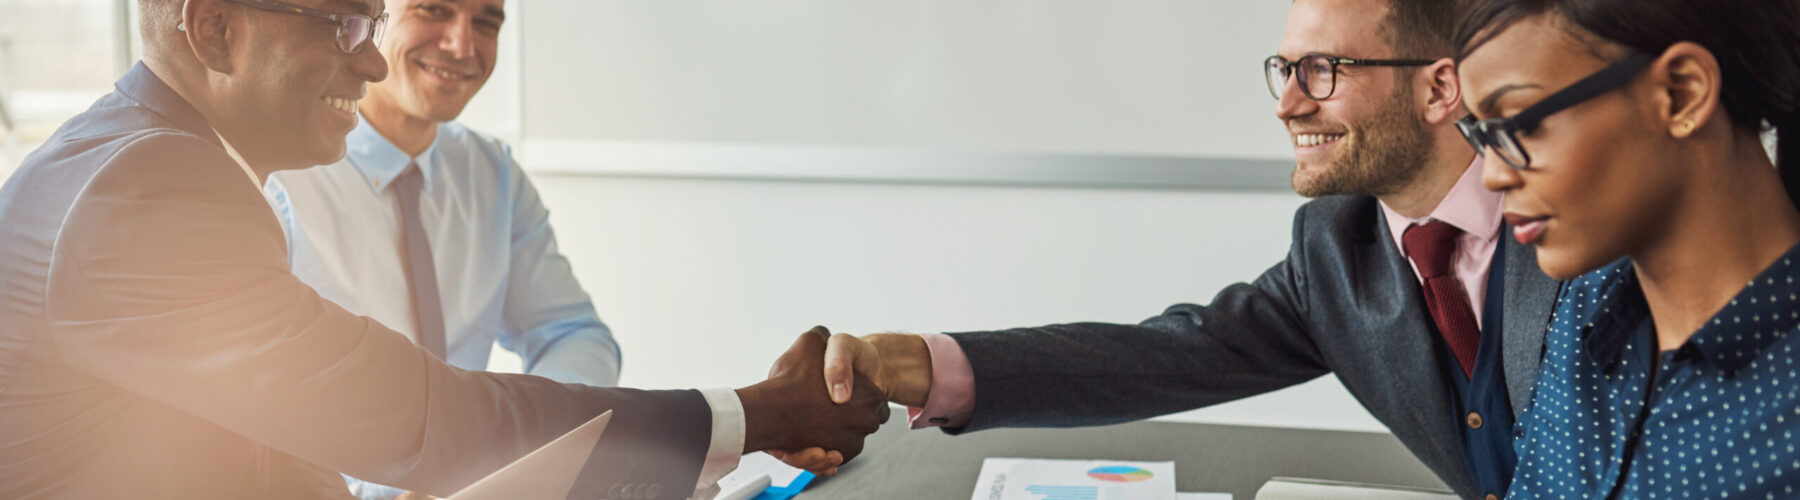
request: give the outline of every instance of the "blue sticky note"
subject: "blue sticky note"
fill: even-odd
[[[816,476],[810,472],[802,471],[788,484],[784,486],[772,486],[750,500],[786,500],[797,496]]]

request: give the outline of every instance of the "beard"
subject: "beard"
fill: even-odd
[[[1411,86],[1403,86],[1389,95],[1388,100],[1372,115],[1349,125],[1351,141],[1345,143],[1345,151],[1340,158],[1314,177],[1306,178],[1297,168],[1291,181],[1296,193],[1308,198],[1340,194],[1385,195],[1395,193],[1412,181],[1428,162],[1434,146],[1425,121],[1413,109]]]

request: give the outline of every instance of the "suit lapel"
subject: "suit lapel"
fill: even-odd
[[[1518,243],[1511,237],[1511,226],[1502,225],[1502,236],[1506,258],[1504,341],[1504,369],[1509,396],[1515,416],[1522,412],[1529,400],[1539,367],[1549,318],[1560,284],[1542,272],[1537,263],[1535,249]]]
[[[1436,347],[1436,332],[1429,323],[1429,315],[1418,279],[1387,229],[1384,215],[1376,208],[1373,227],[1374,235],[1362,248],[1366,260],[1360,268],[1371,270],[1370,282],[1389,294],[1395,294],[1399,305],[1383,327],[1389,334],[1370,336],[1369,341],[1379,344],[1375,352],[1386,354],[1393,362],[1384,367],[1391,377],[1389,387],[1395,389],[1399,407],[1409,410],[1392,417],[1410,420],[1412,431],[1399,426],[1390,426],[1398,434],[1405,432],[1416,434],[1429,444],[1438,463],[1460,464],[1449,473],[1466,476],[1468,469],[1462,450],[1462,444],[1452,399],[1453,389],[1443,369]]]

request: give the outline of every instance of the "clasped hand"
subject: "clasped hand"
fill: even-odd
[[[850,384],[839,382],[838,392],[846,397],[840,402],[834,400],[825,378],[826,346],[831,333],[823,327],[816,327],[801,336],[776,362],[767,381],[737,390],[745,411],[746,435],[744,452],[768,451],[791,464],[821,474],[834,474],[837,466],[861,454],[864,439],[889,418],[889,410],[882,390],[867,376],[856,374]]]

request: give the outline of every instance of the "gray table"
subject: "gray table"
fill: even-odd
[[[950,437],[936,430],[907,430],[903,411],[897,411],[892,419],[866,441],[865,453],[839,470],[838,476],[817,478],[800,499],[967,499],[972,495],[983,458],[994,457],[1175,461],[1178,491],[1230,492],[1238,500],[1251,500],[1259,487],[1272,476],[1290,476],[1448,489],[1390,434],[1158,422],[1140,422],[1104,427],[1068,429],[998,429]]]

